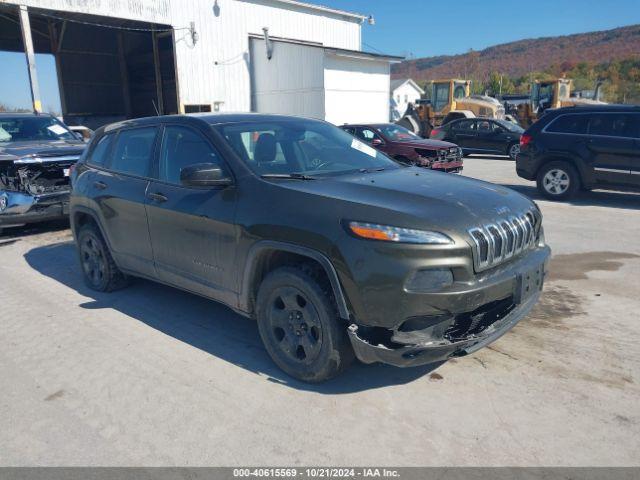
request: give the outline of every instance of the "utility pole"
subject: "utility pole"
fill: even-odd
[[[35,113],[42,113],[42,106],[40,96],[35,59],[29,16],[28,11],[26,6],[20,6],[19,9],[21,30],[24,48],[27,62],[30,85],[30,90],[33,109]]]

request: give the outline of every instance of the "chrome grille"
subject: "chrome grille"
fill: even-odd
[[[473,241],[473,250],[474,264],[476,271],[482,271],[496,266],[534,247],[537,239],[541,221],[540,214],[532,210],[521,215],[513,216],[485,225],[480,228],[472,228],[469,232]]]

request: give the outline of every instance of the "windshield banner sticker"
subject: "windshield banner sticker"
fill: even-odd
[[[67,131],[64,127],[63,127],[59,125],[55,124],[50,125],[46,128],[57,135],[62,135],[68,132]]]
[[[351,147],[368,155],[374,158],[375,158],[377,153],[375,149],[363,143],[356,139],[353,139],[351,146]]]

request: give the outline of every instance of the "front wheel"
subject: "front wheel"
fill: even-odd
[[[545,197],[554,200],[565,200],[570,198],[575,195],[580,188],[580,178],[576,169],[569,163],[562,161],[553,161],[543,166],[538,173],[537,178],[537,188]]]
[[[334,299],[329,285],[311,270],[292,267],[281,267],[270,273],[263,281],[259,289],[256,304],[256,310],[259,332],[268,353],[275,363],[285,372],[295,378],[307,382],[321,382],[337,376],[352,362],[354,355],[346,330],[346,324],[339,319]]]

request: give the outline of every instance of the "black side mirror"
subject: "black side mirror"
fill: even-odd
[[[211,163],[201,163],[187,166],[180,171],[180,180],[182,185],[196,187],[227,186],[232,184],[233,180],[219,165]]]

